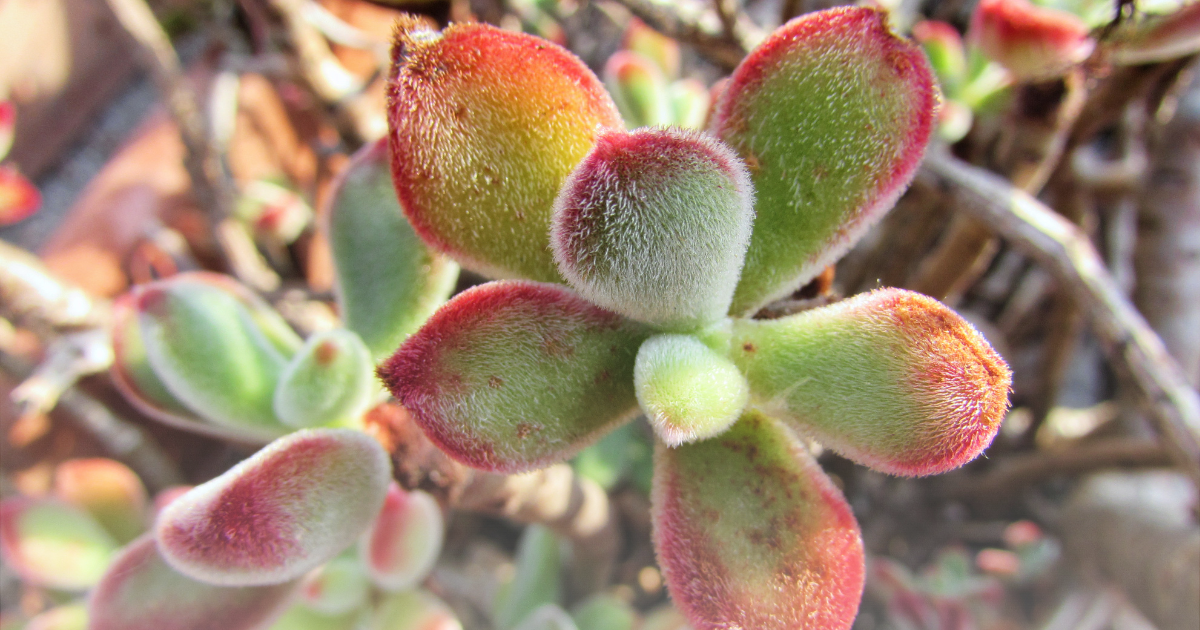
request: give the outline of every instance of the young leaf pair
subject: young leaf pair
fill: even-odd
[[[972,327],[935,300],[900,290],[884,290],[772,322],[745,319],[768,302],[791,293],[841,255],[891,206],[916,169],[930,136],[937,103],[933,79],[921,51],[890,33],[881,12],[846,7],[802,16],[777,30],[737,68],[715,105],[709,136],[666,127],[624,132],[616,108],[595,77],[575,57],[548,42],[475,24],[455,25],[440,33],[412,24],[400,29],[389,90],[392,171],[400,203],[418,235],[468,268],[506,280],[475,287],[447,303],[378,370],[380,375],[434,442],[466,465],[514,473],[563,460],[641,410],[658,434],[652,499],[656,547],[672,597],[697,628],[848,627],[863,588],[862,543],[850,508],[792,432],[810,435],[858,462],[895,474],[931,474],[962,465],[989,443],[1007,406],[1008,368]]]

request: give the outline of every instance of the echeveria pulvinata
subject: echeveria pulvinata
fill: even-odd
[[[393,176],[401,205],[420,236],[467,267],[508,280],[473,287],[446,304],[379,369],[380,375],[434,442],[466,465],[515,473],[566,459],[619,423],[645,412],[658,435],[652,498],[656,548],[672,597],[697,628],[848,627],[858,606],[863,576],[862,541],[848,504],[795,435],[811,436],[852,460],[895,475],[941,473],[971,460],[990,442],[1008,405],[1009,369],[976,330],[934,299],[888,288],[778,320],[748,320],[760,307],[797,289],[841,255],[891,206],[913,175],[931,135],[937,100],[932,76],[921,50],[889,32],[884,15],[872,9],[842,8],[802,16],[778,29],[741,63],[716,103],[708,135],[666,127],[628,131],[597,78],[570,53],[546,41],[477,24],[454,25],[439,33],[414,25],[398,33],[389,95]]]

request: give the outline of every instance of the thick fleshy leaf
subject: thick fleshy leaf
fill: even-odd
[[[39,614],[28,621],[22,630],[87,630],[88,622],[87,606],[82,603],[74,603],[55,607]]]
[[[373,581],[382,589],[393,592],[415,587],[429,574],[441,552],[445,528],[441,507],[431,495],[420,490],[406,491],[393,482],[390,486],[382,510],[361,539],[359,547],[362,562]]]
[[[169,278],[165,282],[197,282],[218,288],[236,299],[248,312],[255,328],[259,331],[278,352],[286,358],[292,356],[304,342],[276,310],[255,292],[228,275],[208,272],[187,272]]]
[[[674,118],[666,80],[657,66],[650,60],[640,54],[629,51],[618,51],[609,58],[604,67],[604,82],[625,122],[629,128],[671,124]]]
[[[953,97],[967,76],[967,58],[963,40],[958,31],[950,24],[936,20],[923,20],[913,25],[912,30],[913,37],[922,47],[945,93]]]
[[[935,80],[919,47],[890,33],[884,13],[869,8],[838,8],[802,15],[776,30],[738,66],[716,107],[713,126],[717,136],[734,148],[748,165],[757,196],[754,232],[731,312],[744,315],[798,288],[843,254],[892,205],[913,176],[932,133],[937,99]]]
[[[366,610],[358,610],[338,615],[327,615],[313,610],[301,604],[296,604],[286,610],[267,630],[362,630],[369,621],[370,613]]]
[[[90,630],[252,630],[264,627],[286,605],[296,586],[296,581],[266,586],[227,588],[193,580],[173,570],[158,553],[154,537],[148,533],[126,547],[114,561],[112,566],[91,594],[89,604]]]
[[[627,603],[613,596],[605,594],[597,594],[584,601],[573,609],[571,615],[579,630],[632,630],[637,626],[638,618],[634,609]]]
[[[82,591],[94,585],[104,573],[118,545],[108,532],[88,514],[75,506],[56,500],[17,496],[0,501],[0,557],[25,581],[34,585],[68,591]]]
[[[6,99],[0,99],[0,160],[3,160],[8,154],[12,146],[15,134],[15,122],[16,112],[14,103]]]
[[[705,128],[712,101],[709,89],[700,81],[693,79],[685,79],[672,83],[668,88],[668,93],[671,101],[673,114],[673,124],[686,129],[694,129],[699,130]]]
[[[434,630],[462,630],[462,625],[449,607],[434,595],[424,590],[417,589],[392,594],[380,604],[370,626],[370,630],[396,630],[405,629]]]
[[[571,616],[564,610],[556,604],[546,604],[537,609],[515,626],[512,630],[579,630]]]
[[[843,496],[790,431],[776,421],[750,411],[732,429],[716,438],[672,449],[660,444],[656,450],[654,490],[652,496],[653,535],[659,562],[673,600],[697,630],[740,628],[763,630],[793,630],[797,628],[848,629],[856,613],[863,586],[863,548],[858,526]]]
[[[313,429],[299,431],[280,439],[218,477],[193,489],[164,508],[154,528],[163,557],[177,570],[193,578],[215,584],[242,586],[278,583],[294,579],[336,556],[354,541],[380,511],[390,479],[390,464],[387,454],[371,436],[349,429]]]
[[[1113,60],[1122,64],[1140,64],[1164,61],[1200,52],[1200,2],[1192,2],[1167,15],[1138,16],[1121,24],[1104,44],[1110,48]]]
[[[679,42],[655,30],[637,18],[630,20],[623,39],[623,48],[636,53],[648,59],[652,60],[666,79],[673,80],[680,76],[682,57]]]
[[[403,215],[392,181],[388,159],[387,139],[365,146],[356,154],[338,180],[326,214],[325,230],[330,242],[336,275],[336,294],[345,325],[360,335],[376,361],[387,357],[451,295],[458,275],[458,266],[447,258],[430,250],[419,238]]]
[[[1096,44],[1089,36],[1089,29],[1082,19],[1067,11],[1034,5],[1027,0],[980,0],[973,15],[968,35],[971,41],[989,58],[1002,65],[1020,81],[1034,81],[1050,79],[1060,76],[1073,66],[1088,58]]]
[[[342,554],[305,576],[298,591],[300,600],[304,606],[324,616],[341,616],[357,609],[367,602],[371,588],[371,583],[362,565],[354,554]]]
[[[557,603],[561,598],[561,560],[560,543],[552,532],[540,525],[529,525],[523,533],[516,552],[516,567],[513,577],[498,590],[493,608],[493,621],[498,630],[511,630],[542,606]]]
[[[728,311],[754,221],[753,192],[745,166],[729,148],[707,135],[675,128],[661,128],[624,132],[617,131],[601,134],[596,146],[573,171],[556,200],[550,240],[563,277],[586,298],[603,307],[662,328],[690,331],[720,320]]]
[[[638,346],[650,333],[643,326],[591,304],[561,286],[520,281],[504,281],[485,284],[461,293],[441,309],[378,370],[379,375],[430,439],[451,457],[476,468],[502,472],[516,472],[540,467],[566,459],[638,410],[633,384],[633,366]]]
[[[672,447],[717,435],[724,431],[736,421],[745,407],[749,397],[749,384],[732,362],[691,335],[656,335],[641,345],[635,365],[634,380],[639,403],[659,438]]]
[[[370,405],[373,394],[377,391],[374,381],[370,352],[356,333],[341,328],[313,334],[282,371],[273,396],[273,409],[277,418],[288,426],[303,428],[336,423],[354,424]]]
[[[192,412],[214,423],[235,427],[244,433],[266,438],[283,434],[288,429],[277,420],[272,407],[272,397],[285,358],[255,325],[248,311],[235,297],[218,287],[204,282],[167,280],[138,287],[134,292],[139,330],[149,365],[174,398],[186,405]]]
[[[0,165],[0,226],[4,226],[14,224],[32,215],[41,207],[42,199],[40,191],[14,167],[7,165]]]
[[[624,127],[618,111],[597,77],[575,55],[545,40],[480,24],[454,24],[441,33],[418,29],[399,32],[394,51],[400,61],[389,86],[389,113],[393,175],[400,202],[417,233],[428,243],[472,269],[493,277],[517,277],[553,282],[560,279],[547,243],[551,207],[560,186],[603,129]]]
[[[55,494],[60,498],[85,510],[94,518],[121,544],[131,541],[145,530],[148,498],[145,488],[136,474],[125,465],[110,459],[92,458],[68,460],[57,465],[55,475]]]
[[[938,301],[909,291],[884,289],[781,319],[757,321],[735,321],[731,357],[742,370],[751,385],[751,406],[789,421],[795,429],[856,462],[890,474],[909,475],[937,474],[957,467],[976,457],[992,441],[1008,407],[1010,372],[1004,361],[972,326]]]
[[[292,244],[312,222],[314,213],[302,196],[297,192],[270,180],[255,180],[243,186],[235,208],[235,216],[246,224],[249,229],[258,237],[279,243]]]

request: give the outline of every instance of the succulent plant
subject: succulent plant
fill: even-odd
[[[864,584],[862,544],[856,522],[839,490],[820,469],[799,436],[812,437],[854,461],[897,475],[941,473],[971,460],[991,441],[1008,406],[1009,369],[975,329],[935,299],[889,288],[776,320],[751,319],[761,307],[796,290],[844,253],[894,202],[913,175],[932,132],[937,99],[933,76],[919,48],[889,32],[884,15],[872,9],[842,8],[802,16],[778,29],[740,64],[714,106],[708,133],[658,127],[627,131],[599,80],[574,56],[550,42],[477,24],[455,24],[440,33],[411,21],[398,30],[389,94],[392,173],[401,207],[420,237],[467,268],[504,280],[471,288],[440,308],[377,372],[434,443],[465,465],[500,472],[520,472],[565,459],[640,412],[647,415],[656,435],[653,498],[654,542],[672,598],[696,628],[849,627]],[[541,627],[553,627],[559,617],[548,611]]]

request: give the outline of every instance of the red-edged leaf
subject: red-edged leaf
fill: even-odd
[[[423,581],[433,567],[441,551],[445,526],[440,506],[432,496],[419,490],[406,492],[393,482],[390,486],[382,509],[374,522],[363,536],[359,547],[363,564],[374,582],[383,589],[394,592],[411,588]]]
[[[125,548],[93,591],[89,601],[90,630],[254,630],[266,626],[285,606],[296,585],[295,581],[267,586],[232,588],[217,586],[193,580],[173,570],[158,553],[154,537],[148,533]]]
[[[795,437],[778,422],[751,411],[720,437],[671,449],[660,443],[656,448],[653,499],[654,542],[672,599],[697,630],[734,629],[777,630],[850,628],[862,593],[864,569],[862,543],[858,526],[844,498]]]
[[[938,96],[934,78],[922,50],[888,30],[886,14],[870,8],[838,8],[802,15],[775,31],[739,65],[716,105],[713,128],[748,164],[757,197],[754,231],[731,313],[746,314],[800,287],[844,253],[892,205],[913,176],[932,134]]]
[[[551,225],[551,243],[560,272],[576,290],[593,303],[660,328],[689,332],[722,319],[728,310],[754,222],[753,191],[744,165],[730,149],[706,134],[674,128],[651,128],[627,133],[618,131],[601,134],[596,146],[572,172],[557,198]]]
[[[1095,47],[1095,42],[1089,37],[1087,25],[1076,15],[1059,9],[1037,6],[1025,0],[981,0],[975,9],[968,34],[971,41],[989,58],[1004,66],[1018,79],[1025,81],[1043,80],[1060,76],[1072,66],[1085,60]]]
[[[4,99],[0,99],[0,160],[3,160],[11,149],[15,134],[15,119],[16,115],[15,104],[11,101]]]
[[[145,488],[136,474],[125,465],[113,460],[101,458],[67,460],[58,465],[55,474],[55,492],[59,497],[84,509],[96,519],[119,543],[127,543],[135,538],[145,530],[148,497]]]
[[[393,176],[400,202],[415,230],[425,241],[468,267],[492,277],[560,281],[548,244],[550,212],[559,187],[603,129],[624,127],[617,109],[596,76],[575,56],[553,43],[529,35],[504,31],[485,24],[456,24],[439,33],[420,29],[399,31],[394,54],[400,59],[388,89]]]
[[[478,286],[459,295],[442,308],[378,370],[379,376],[408,410],[430,439],[455,459],[473,467],[504,472],[529,470],[564,460],[637,411],[633,382],[633,366],[638,346],[650,333],[645,327],[596,306],[560,286],[520,281],[501,281]]]
[[[936,474],[959,466],[977,456],[993,439],[1007,410],[1010,373],[1005,362],[970,324],[936,300],[910,291],[884,289],[781,319],[735,322],[731,356],[751,384],[751,406],[790,422],[799,432],[816,437],[822,444],[855,461],[887,473],[905,475]]]
[[[31,584],[60,590],[81,591],[93,586],[105,571],[118,544],[89,514],[72,505],[56,500],[16,496],[0,501],[0,556],[22,579]]]
[[[239,586],[279,583],[296,578],[336,556],[353,542],[379,512],[390,480],[390,463],[386,453],[374,439],[361,432],[344,429],[303,430],[281,438],[217,478],[199,486],[172,502],[161,513],[154,528],[162,554],[175,569],[193,578],[215,584]]]
[[[42,201],[40,192],[34,185],[12,166],[0,165],[0,226],[15,224],[33,214],[40,208]]]

